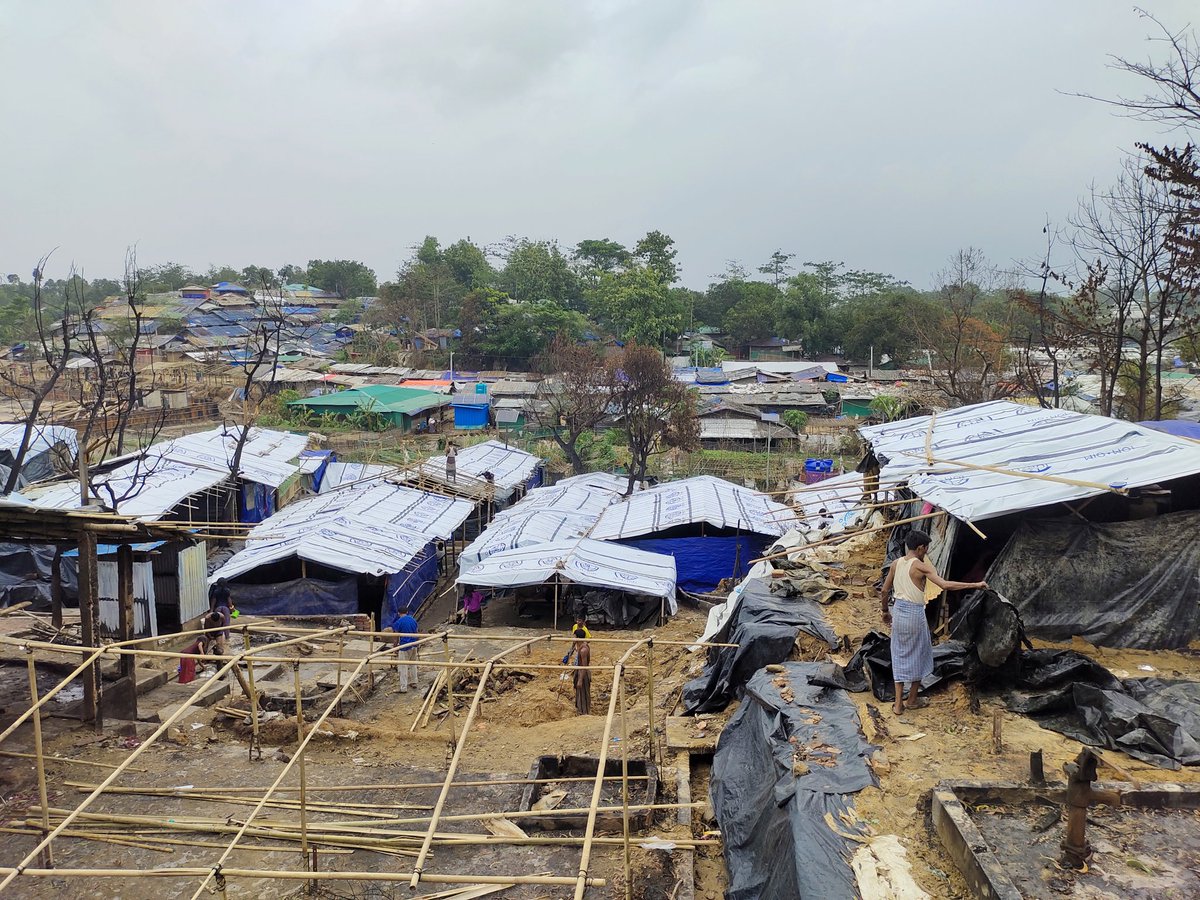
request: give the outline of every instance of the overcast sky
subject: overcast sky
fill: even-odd
[[[1102,106],[1062,92],[1136,93],[1135,81],[1106,67],[1108,54],[1145,57],[1152,28],[1128,3],[1109,0],[926,0],[818,3],[805,0],[503,0],[402,2],[0,1],[0,271],[28,274],[38,256],[56,246],[54,276],[73,260],[91,277],[117,274],[127,245],[137,243],[140,262],[279,266],[315,258],[360,258],[387,279],[425,234],[491,243],[511,234],[573,243],[603,236],[629,243],[655,228],[676,238],[685,285],[701,288],[733,258],[752,268],[779,246],[803,260],[835,259],[926,285],[954,249],[975,244],[1001,265],[1038,253],[1044,219],[1065,218],[1089,183],[1113,180],[1123,153],[1155,132]],[[1181,28],[1197,10],[1188,0],[1146,0],[1154,14]]]

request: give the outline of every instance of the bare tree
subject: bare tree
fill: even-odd
[[[629,477],[625,493],[631,494],[637,482],[644,479],[651,456],[669,449],[693,450],[699,448],[699,422],[696,416],[695,396],[688,386],[674,379],[670,365],[658,351],[652,348],[631,344],[610,365],[614,409],[626,434],[630,456]]]
[[[241,461],[250,430],[263,398],[273,386],[278,369],[278,358],[287,321],[282,290],[273,289],[264,279],[259,294],[259,307],[244,348],[243,371],[239,400],[240,404],[236,443],[230,458],[231,478],[235,481],[239,477]],[[263,378],[259,376],[269,372],[269,377]]]
[[[584,474],[586,466],[579,452],[578,443],[583,434],[591,431],[607,416],[613,393],[610,370],[605,366],[602,354],[561,334],[555,337],[545,356],[544,367],[548,373],[554,373],[554,379],[547,378],[540,383],[527,415],[541,427],[549,429],[552,438],[569,460],[574,474]]]
[[[70,303],[64,302],[61,311],[51,310],[44,292],[44,272],[50,253],[40,259],[33,273],[33,296],[31,302],[31,334],[27,342],[28,376],[10,367],[0,368],[0,381],[6,394],[17,403],[22,412],[19,424],[23,425],[22,438],[1,493],[8,494],[17,488],[28,451],[42,421],[43,407],[62,377],[71,355],[75,333],[76,317]]]
[[[1016,381],[1004,377],[1010,367],[1009,334],[1006,328],[999,328],[985,321],[983,307],[990,294],[1001,289],[1001,275],[979,249],[971,247],[957,252],[937,278],[938,284],[935,295],[942,308],[942,315],[930,318],[920,315],[913,323],[920,340],[937,358],[946,376],[937,386],[948,397],[965,405],[1012,396],[1016,389]]]

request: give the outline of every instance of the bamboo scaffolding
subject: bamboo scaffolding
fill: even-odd
[[[82,813],[143,753],[157,741],[175,722],[189,711],[193,705],[218,683],[218,679],[241,660],[246,653],[229,659],[214,678],[201,683],[193,693],[142,743],[132,750],[125,760],[48,835],[0,880],[0,893],[4,890],[54,838]],[[293,638],[279,643],[283,644],[299,642],[304,638]],[[335,633],[338,629],[331,629],[326,633]]]
[[[43,754],[42,759],[58,763],[71,764],[113,770],[117,769],[119,765],[86,760],[81,760],[47,754]],[[38,759],[38,754],[14,751],[0,750],[0,756],[6,757],[30,759]],[[134,767],[129,770],[143,772],[147,770]]]
[[[479,709],[493,665],[505,655],[544,639],[540,637],[530,639],[507,648],[489,659],[481,673],[478,685],[462,729],[463,737],[457,744],[431,817],[428,831],[413,867],[410,888],[415,889],[422,877],[424,863],[428,855],[438,821],[448,794],[472,725]]]
[[[952,466],[977,471],[989,472],[1017,478],[1023,478],[1084,488],[1124,495],[1128,493],[1127,489],[1101,483],[1036,473],[1030,473],[998,466],[970,463],[933,457],[930,464]],[[918,455],[901,451],[898,455],[913,457]]]
[[[615,664],[609,704],[602,736],[596,776],[589,807],[584,841],[574,895],[575,900],[581,900],[586,890],[588,877],[587,872],[590,860],[600,796],[609,748],[609,742],[618,695],[618,687],[623,678],[623,668],[628,659],[645,641],[644,639],[629,648]]]
[[[346,692],[375,655],[386,653],[389,649],[384,649],[363,657],[343,687],[337,692],[308,733],[302,737],[296,752],[280,772],[275,781],[267,790],[259,804],[255,806],[214,865],[205,876],[193,895],[193,900],[197,900],[207,890],[209,881],[221,872],[225,862],[273,792],[288,774],[298,757],[302,759],[308,743],[319,730]],[[307,847],[307,835],[302,846]],[[299,684],[297,664],[297,684]]]
[[[628,742],[628,737],[625,680],[623,676],[620,681],[622,764],[622,809],[623,833],[624,892],[626,900],[632,900],[632,886],[630,840],[629,799]]]

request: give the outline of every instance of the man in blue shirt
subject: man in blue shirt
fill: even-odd
[[[397,668],[400,692],[407,693],[410,686],[415,687],[419,684],[416,663],[417,648],[413,646],[419,640],[415,635],[420,631],[418,621],[407,611],[394,619],[390,627],[383,629],[402,636],[398,639],[398,652],[401,662]]]

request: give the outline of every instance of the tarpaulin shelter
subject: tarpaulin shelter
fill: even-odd
[[[456,451],[456,477],[451,480],[446,471],[446,457],[442,455],[431,457],[425,462],[404,472],[401,477],[410,484],[420,485],[424,483],[447,489],[464,496],[481,497],[486,493],[492,493],[497,501],[505,502],[542,483],[543,460],[535,455],[495,440],[490,440]],[[488,471],[494,476],[493,486],[486,485],[481,476]]]
[[[1058,409],[1044,409],[1006,401],[992,401],[921,417],[858,429],[881,464],[880,477],[894,482],[903,476],[913,494],[963,520],[979,521],[1029,509],[1098,496],[1111,490],[1141,487],[1200,473],[1200,444],[1121,420]],[[1030,475],[1066,479],[1062,481],[1025,477]]]
[[[75,460],[78,450],[78,439],[75,429],[65,426],[35,424],[31,432],[29,443],[17,483],[17,488],[53,476],[57,468],[69,467]],[[24,423],[0,424],[0,479],[6,481],[14,464],[24,438],[26,427]],[[61,451],[62,458],[56,462],[55,451]]]
[[[650,552],[667,553],[675,557],[686,579],[680,586],[692,592],[709,592],[724,578],[743,576],[769,540],[783,535],[795,514],[790,508],[759,493],[711,476],[699,476],[666,483],[643,490],[605,509],[589,537],[618,541]]]
[[[532,489],[519,502],[497,514],[488,526],[460,555],[460,569],[465,569],[498,552],[515,548],[586,536],[595,524],[603,510],[617,500],[625,485],[626,479],[602,473],[597,473],[560,480],[555,486]]]
[[[92,479],[93,493],[103,505],[116,505],[123,514],[155,519],[166,517],[182,504],[217,487],[230,478],[232,461],[240,433],[240,425],[191,434],[156,444]],[[295,461],[305,447],[308,437],[287,432],[251,427],[244,444],[238,470],[240,521],[256,522],[275,511],[277,489],[300,471]],[[72,482],[53,486],[33,497],[37,506],[72,510],[79,506],[79,486]],[[211,514],[203,511],[204,504],[200,504],[200,519],[218,518],[223,510],[218,502]]]
[[[376,464],[341,462],[332,462],[326,468],[325,473],[318,487],[318,492],[323,493],[340,489],[346,486],[381,480],[387,475],[397,471],[395,467]]]
[[[316,580],[337,581],[339,572],[380,579],[381,611],[415,608],[432,592],[437,580],[438,556],[436,542],[448,539],[474,510],[469,501],[432,494],[385,482],[377,481],[335,490],[301,500],[250,530],[246,546],[211,577],[266,583],[278,583],[307,577],[307,563],[315,564],[327,576]],[[371,602],[373,597],[355,592],[355,601]],[[241,599],[240,588],[234,594]]]
[[[555,578],[571,583],[660,598],[668,611],[673,614],[677,611],[675,560],[669,556],[642,551],[616,544],[583,538],[574,540],[563,540],[505,551],[492,555],[460,574],[456,583],[470,586],[507,588],[544,584]]]

